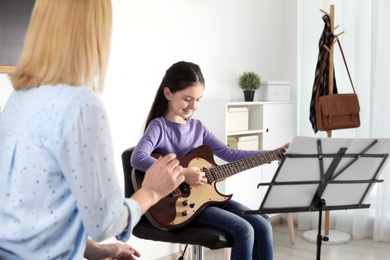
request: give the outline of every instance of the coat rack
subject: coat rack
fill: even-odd
[[[330,232],[329,222],[330,220],[330,212],[325,210],[324,227],[324,237],[326,237],[328,244],[339,244],[348,242],[350,239],[350,235],[344,232],[334,231]],[[329,56],[328,79],[328,93],[329,95],[333,94],[334,88],[334,45],[335,41],[334,40],[329,49],[325,44],[324,47],[330,54]],[[319,11],[329,16],[330,20],[330,26],[332,34],[335,36],[335,40],[339,36],[344,33],[344,31],[336,35],[334,34],[334,30],[338,28],[338,26],[334,26],[335,16],[335,6],[330,4],[330,11],[329,13],[323,10]],[[304,233],[304,238],[311,242],[317,242],[317,230],[312,230]],[[327,131],[327,137],[332,138],[332,131]]]

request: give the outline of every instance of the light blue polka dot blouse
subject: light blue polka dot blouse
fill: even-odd
[[[107,115],[99,97],[88,87],[72,87],[68,85],[42,86],[28,90],[13,91],[0,116],[0,259],[82,259],[88,235],[97,242],[112,236],[124,241],[128,239],[134,226],[140,218],[139,205],[133,200],[125,200],[116,175],[111,138]]]

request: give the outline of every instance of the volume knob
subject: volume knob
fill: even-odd
[[[186,210],[185,210],[182,212],[182,216],[186,216],[190,213]]]

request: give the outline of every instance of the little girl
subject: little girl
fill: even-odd
[[[183,157],[199,146],[206,145],[211,147],[215,155],[225,161],[231,162],[255,155],[266,151],[249,151],[232,149],[221,141],[198,120],[190,117],[198,107],[204,92],[205,82],[200,67],[194,63],[181,61],[172,65],[167,71],[158,89],[146,122],[144,134],[137,145],[132,155],[131,162],[134,168],[145,172],[156,159],[150,155],[155,152],[161,154],[176,153],[178,158]],[[226,204],[219,206],[210,205],[203,209],[193,220],[190,224],[199,227],[206,227],[218,229],[230,235],[233,239],[233,245],[230,259],[248,260],[253,259],[273,259],[273,249],[272,228],[269,220],[259,215],[244,215],[244,212],[251,209],[233,200],[229,200]],[[188,185],[195,187],[200,187],[206,183],[205,173],[196,167],[183,168],[182,172]],[[283,148],[287,149],[288,143]]]

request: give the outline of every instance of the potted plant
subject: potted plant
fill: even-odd
[[[254,97],[255,90],[259,89],[261,85],[261,79],[259,75],[254,72],[245,72],[239,76],[237,80],[237,82],[240,88],[244,91],[244,95],[245,101],[253,101]]]

